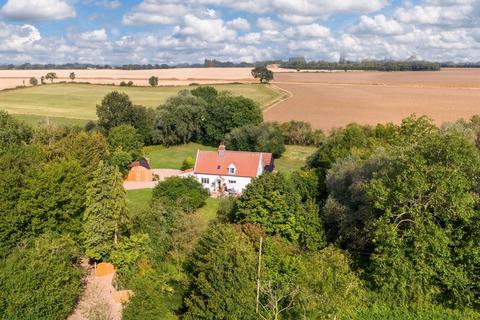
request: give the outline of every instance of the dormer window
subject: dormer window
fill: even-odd
[[[235,165],[231,164],[228,166],[228,174],[234,175],[236,171]]]

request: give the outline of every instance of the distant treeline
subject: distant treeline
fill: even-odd
[[[265,62],[251,63],[243,62],[237,63],[228,61],[224,62],[213,59],[205,59],[204,63],[197,63],[191,64],[185,63],[173,65],[163,64],[128,64],[120,65],[98,64],[73,63],[59,64],[36,64],[26,63],[17,65],[13,64],[6,64],[0,65],[0,70],[33,70],[56,69],[109,69],[132,70],[166,69],[173,68],[196,68],[219,67],[254,67],[259,65],[263,66],[271,62]]]
[[[58,69],[108,69],[131,70],[166,69],[175,68],[198,68],[221,67],[254,67],[265,66],[271,64],[278,64],[280,67],[292,69],[312,69],[335,70],[367,70],[390,71],[435,71],[443,67],[470,68],[480,68],[480,62],[465,62],[461,63],[451,62],[435,62],[416,60],[395,61],[391,60],[363,60],[359,62],[343,60],[338,62],[318,61],[307,61],[302,57],[298,58],[291,58],[287,61],[278,60],[260,61],[254,63],[242,62],[221,61],[214,59],[205,59],[203,63],[184,63],[172,65],[164,64],[129,64],[119,65],[99,64],[77,63],[55,64],[35,64],[27,63],[15,65],[16,64],[0,64],[0,70],[35,70]]]
[[[480,68],[480,61],[478,62],[467,62],[457,63],[453,62],[449,61],[451,62],[444,62],[440,63],[440,66],[442,67],[449,68],[447,67],[464,68]]]
[[[426,61],[416,61],[408,60],[404,61],[382,60],[364,60],[360,62],[346,61],[335,62],[321,61],[307,61],[302,58],[293,58],[295,59],[290,59],[286,62],[280,63],[280,67],[292,69],[311,69],[334,70],[365,70],[388,71],[436,71],[440,70],[440,64],[438,63]]]

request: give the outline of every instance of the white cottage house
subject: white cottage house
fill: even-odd
[[[206,188],[213,192],[227,192],[237,194],[242,193],[246,186],[250,183],[252,179],[261,175],[262,173],[273,170],[273,158],[271,153],[236,151],[227,151],[223,144],[219,146],[218,151],[197,151],[196,161],[194,168],[184,173],[185,176],[193,176]]]

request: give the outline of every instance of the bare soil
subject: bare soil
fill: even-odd
[[[284,73],[276,73],[274,84],[280,88],[291,93],[290,98],[265,111],[264,116],[266,120],[283,122],[291,120],[301,120],[311,122],[313,127],[329,131],[333,128],[344,126],[352,122],[374,125],[378,123],[392,122],[397,123],[411,114],[426,115],[433,119],[437,124],[462,118],[469,119],[472,115],[480,114],[480,69],[445,69],[438,72],[339,72],[331,73],[325,72],[311,73],[298,72]]]

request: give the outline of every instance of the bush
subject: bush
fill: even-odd
[[[185,170],[193,168],[195,164],[195,160],[194,158],[189,156],[190,157],[185,158],[182,164],[181,169],[181,170]]]
[[[159,183],[153,190],[152,198],[153,200],[157,199],[168,206],[180,207],[183,211],[190,213],[203,206],[209,194],[207,190],[193,177],[184,178],[180,177],[170,177]]]
[[[34,86],[38,85],[38,81],[35,77],[31,77],[29,81],[29,83],[33,86]]]
[[[65,319],[71,312],[80,291],[81,277],[82,272],[79,266],[79,253],[74,246],[72,241],[65,238],[56,238],[52,236],[45,236],[28,244],[26,248],[19,248],[15,250],[4,260],[0,261],[0,307],[2,319],[22,319],[26,320],[47,319]]]

